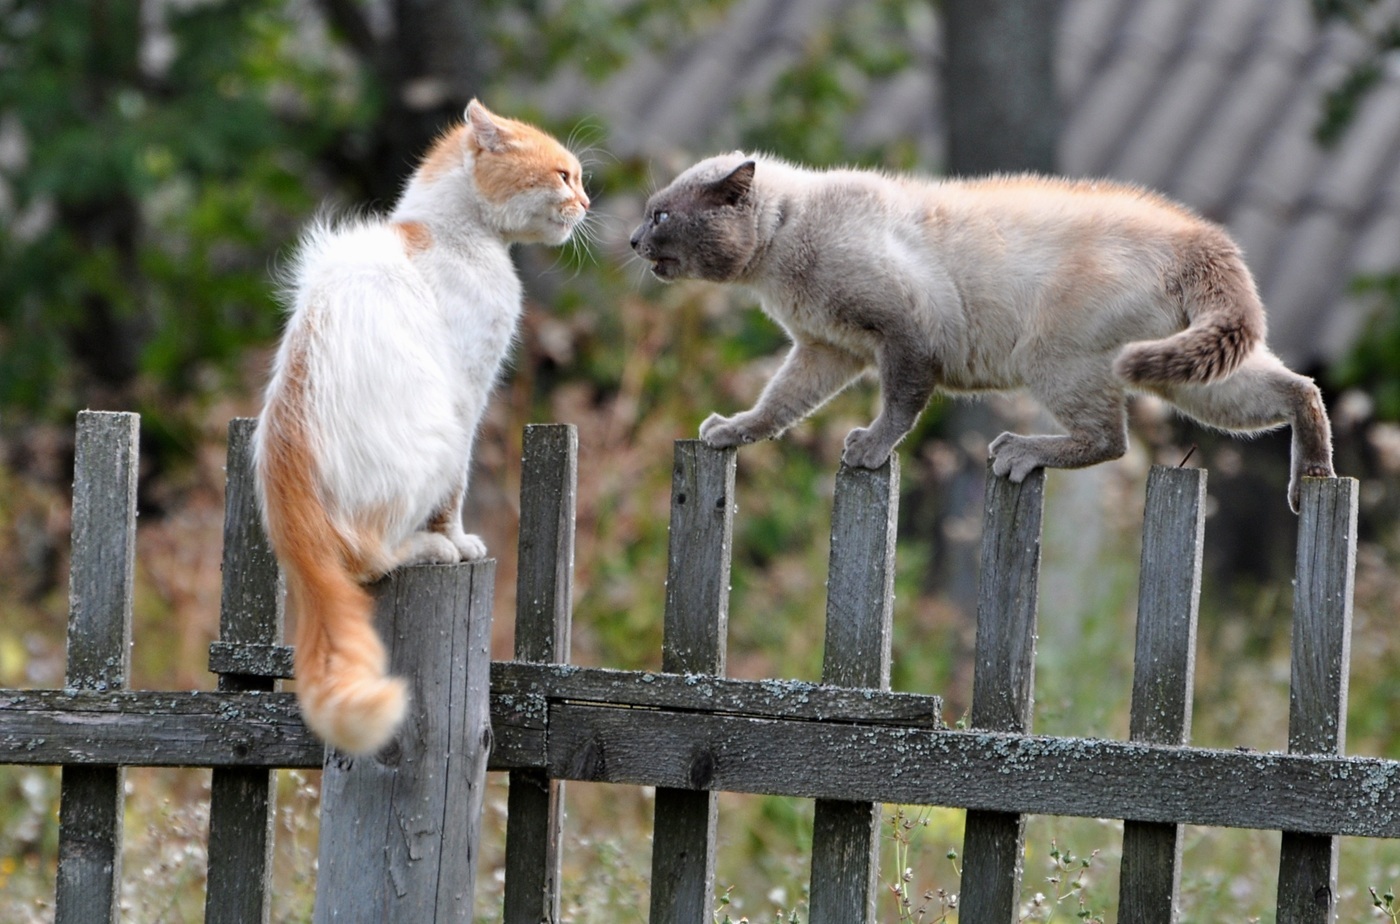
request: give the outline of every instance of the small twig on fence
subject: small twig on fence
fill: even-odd
[[[1198,448],[1198,444],[1193,443],[1192,445],[1186,454],[1178,464],[1177,468],[1183,468]]]

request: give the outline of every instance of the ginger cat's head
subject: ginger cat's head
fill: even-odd
[[[693,278],[721,282],[734,281],[752,261],[759,243],[758,224],[752,193],[756,161],[737,152],[703,160],[677,177],[670,185],[652,195],[645,206],[643,222],[634,232],[629,243],[638,254],[652,264],[652,272],[662,280]]]
[[[465,109],[465,122],[445,134],[426,155],[415,178],[433,184],[451,176],[470,180],[475,189],[486,219],[503,238],[510,241],[559,245],[565,243],[586,215],[590,202],[583,187],[581,162],[567,148],[550,135],[526,123],[496,115],[475,99]]]

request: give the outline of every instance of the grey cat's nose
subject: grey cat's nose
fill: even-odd
[[[644,230],[644,225],[639,225],[634,231],[629,239],[630,245],[634,250],[637,250]]]

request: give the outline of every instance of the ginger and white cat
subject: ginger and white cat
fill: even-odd
[[[1058,436],[1002,434],[989,445],[995,473],[1021,482],[1036,467],[1079,468],[1119,457],[1126,451],[1126,394],[1154,393],[1205,425],[1253,434],[1287,424],[1292,427],[1291,507],[1298,510],[1302,477],[1333,475],[1330,426],[1320,393],[1311,380],[1290,371],[1265,345],[1265,313],[1239,249],[1221,228],[1147,190],[1124,185],[1014,175],[966,181],[939,181],[854,170],[814,171],[769,158],[737,152],[700,161],[652,196],[630,243],[660,279],[696,278],[748,286],[759,294],[763,310],[787,331],[794,346],[752,409],[730,417],[710,415],[699,434],[711,446],[728,447],[778,436],[870,368],[878,372],[884,407],[869,428],[855,428],[847,437],[843,461],[856,467],[879,467],[914,424],[934,390],[975,391],[1027,388],[1069,432]]]
[[[475,561],[488,553],[481,539],[462,530],[461,511],[475,432],[517,328],[523,293],[508,250],[514,241],[562,245],[584,218],[589,205],[578,160],[552,137],[526,124],[494,115],[474,99],[465,111],[465,122],[443,135],[422,160],[388,217],[317,224],[304,236],[288,284],[289,315],[256,431],[254,447],[257,486],[269,539],[286,576],[290,606],[297,619],[295,670],[299,702],[309,727],[330,744],[352,754],[371,753],[387,743],[403,717],[408,692],[403,680],[386,675],[386,652],[371,623],[371,600],[362,585],[405,563]]]

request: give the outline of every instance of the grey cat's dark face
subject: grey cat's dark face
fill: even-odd
[[[758,243],[756,223],[750,195],[756,163],[750,159],[716,180],[699,180],[686,174],[651,196],[646,205],[644,220],[632,234],[630,242],[635,252],[651,263],[653,273],[662,280],[694,278],[723,282],[735,279],[751,260]]]

